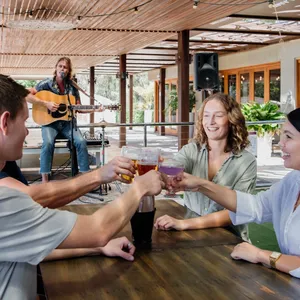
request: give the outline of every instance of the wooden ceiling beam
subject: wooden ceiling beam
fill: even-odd
[[[128,62],[127,60],[127,66],[134,65],[161,65],[161,63],[159,62],[149,62],[151,63],[143,62]],[[96,66],[110,65],[119,65],[119,62],[106,62],[100,65],[95,66],[98,67]],[[173,63],[165,63],[168,65],[170,64],[170,65]],[[172,62],[174,63],[175,61]]]
[[[231,40],[233,41],[226,40],[228,41],[220,40],[209,40],[205,39],[201,40],[194,40],[190,39],[189,41],[190,43],[205,44],[211,44],[216,43],[221,44],[219,43],[226,44],[241,44],[258,45],[262,46],[263,45],[270,45],[270,43],[263,42],[263,43],[258,42],[254,42],[248,41],[250,42],[236,41]],[[178,40],[174,39],[167,39],[164,41],[169,42],[178,42]]]
[[[277,20],[277,17],[275,16],[271,16],[253,15],[236,14],[233,14],[229,15],[229,17],[234,18],[250,19],[265,20]],[[279,21],[300,21],[300,18],[294,17],[289,17],[283,16],[285,17],[280,16],[278,17]]]
[[[220,50],[210,49],[194,48],[190,48],[189,51],[193,51],[214,52],[237,52],[237,50],[231,49],[224,49]],[[176,51],[179,49],[176,47],[177,48],[160,47],[155,47],[151,46],[153,47],[147,47],[143,49],[154,50],[171,50]]]
[[[160,33],[177,34],[178,32],[179,31],[169,30],[152,30],[134,29],[124,29],[106,28],[74,28],[73,31],[88,31],[107,32],[125,32],[132,33],[130,32],[143,33]]]
[[[61,57],[65,56],[70,57],[116,57],[116,55],[108,54],[72,54],[50,53],[15,53],[5,52],[1,52],[0,55],[13,56],[56,56]]]
[[[257,30],[253,30],[249,29],[250,30],[239,29],[233,30],[235,29],[222,29],[204,28],[195,28],[190,31],[207,32],[227,33],[234,33],[253,34],[262,34],[262,35],[266,34],[279,36],[280,35],[278,31],[262,30],[261,31]],[[300,33],[296,32],[289,32],[281,31],[281,35],[290,36],[300,36]]]
[[[167,54],[161,53],[163,54],[155,53],[128,53],[127,56],[132,56],[134,55],[139,56],[137,55],[146,56],[162,56],[171,57],[171,56],[175,58],[175,54]]]

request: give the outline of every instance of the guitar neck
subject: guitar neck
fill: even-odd
[[[82,110],[97,109],[101,108],[102,107],[107,108],[107,106],[105,105],[101,106],[103,105],[71,105],[69,106],[71,109]]]

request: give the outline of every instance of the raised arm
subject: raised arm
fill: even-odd
[[[236,213],[237,202],[236,197],[236,192],[226,187],[224,187],[204,179],[191,175],[185,172],[182,177],[178,178],[172,182],[173,188],[177,191],[189,191],[200,192],[221,205],[222,206]]]
[[[80,248],[101,247],[106,245],[111,238],[127,224],[139,205],[140,200],[143,195],[156,195],[160,193],[162,188],[164,185],[160,173],[156,171],[150,171],[144,175],[136,178],[129,190],[118,198],[97,211],[93,215],[87,216],[79,215],[72,231],[66,239],[60,244],[58,248]]]
[[[122,157],[116,157],[101,168],[95,170],[70,179],[57,181],[51,181],[47,183],[36,184],[27,186],[16,180],[10,177],[7,177],[0,180],[0,186],[4,186],[19,190],[29,195],[34,200],[45,207],[56,208],[63,206],[95,188],[101,184],[107,183],[116,180],[125,181],[118,174],[125,174],[132,177],[135,171],[133,163],[130,159]]]

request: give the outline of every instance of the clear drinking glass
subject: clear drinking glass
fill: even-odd
[[[178,161],[173,158],[169,157],[165,157],[163,161],[159,163],[159,172],[166,174],[170,180],[184,172],[184,164]],[[167,194],[166,192],[166,196],[174,196],[175,194],[171,189]]]
[[[121,150],[121,155],[128,158],[132,160],[135,166],[136,169],[137,167],[137,162],[140,155],[141,148],[134,147],[130,146],[123,146]],[[121,175],[123,179],[128,180],[130,183],[134,180],[130,176],[121,174],[123,175]]]
[[[158,164],[160,153],[160,149],[156,148],[144,147],[140,149],[139,158],[137,164],[138,175],[143,175],[149,171],[152,170],[157,170],[158,168]]]

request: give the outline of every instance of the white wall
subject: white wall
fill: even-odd
[[[295,107],[296,87],[296,60],[300,58],[300,39],[291,41],[280,43],[249,51],[248,51],[225,55],[219,57],[219,70],[224,70],[244,67],[257,65],[276,62],[281,62],[281,100],[283,110],[285,110],[285,104],[287,99],[291,96],[291,102],[286,111],[289,111]],[[171,78],[177,78],[177,66],[174,66],[166,69],[166,79]],[[149,80],[158,80],[159,70],[154,70],[149,73]],[[190,75],[193,75],[193,63],[190,66]]]

